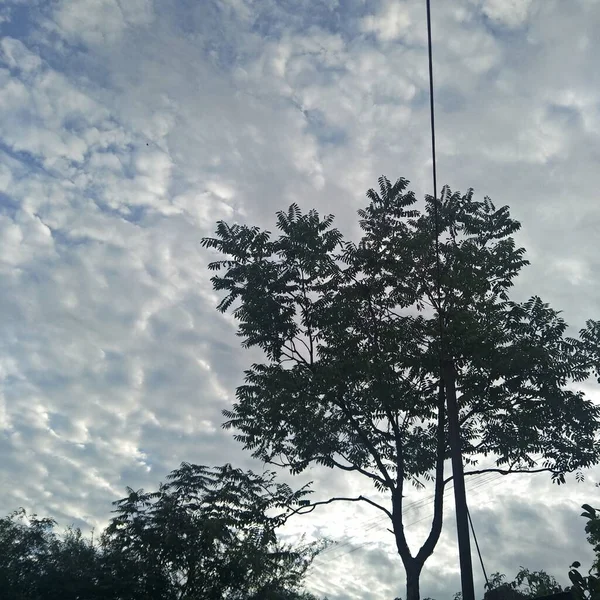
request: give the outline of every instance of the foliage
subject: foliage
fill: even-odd
[[[587,575],[582,575],[579,571],[581,565],[577,560],[570,566],[569,575],[572,585],[570,589],[572,593],[577,600],[596,600],[600,599],[600,578],[597,572],[595,574],[591,568]]]
[[[309,492],[304,488],[295,492],[286,485],[275,482],[273,472],[260,475],[235,469],[228,465],[214,469],[183,463],[156,492],[134,491],[128,487],[128,496],[116,502],[116,515],[97,542],[85,538],[79,529],[69,529],[61,536],[54,531],[55,522],[19,510],[0,521],[0,586],[2,598],[13,600],[200,600],[318,600],[300,588],[309,565],[326,543],[281,544],[277,539],[275,531],[286,519],[294,505]]]
[[[577,560],[570,566],[569,577],[572,583],[571,591],[578,600],[600,600],[600,512],[588,504],[584,504],[582,507],[585,511],[581,514],[588,519],[585,530],[588,535],[587,540],[593,547],[596,557],[587,575],[582,575],[579,570],[581,565]]]
[[[122,563],[115,565],[115,576],[129,584],[128,598],[144,598],[221,600],[284,599],[297,590],[309,565],[323,545],[306,543],[295,548],[278,543],[274,530],[285,521],[290,508],[308,492],[304,489],[294,493],[287,485],[275,483],[273,474],[259,475],[235,469],[228,465],[214,469],[183,463],[156,492],[149,493],[128,489],[129,495],[116,503],[116,515],[108,527],[103,538],[103,545],[119,556]]]
[[[504,574],[496,573],[492,574],[486,587],[488,588],[485,595],[485,600],[503,599],[531,599],[561,592],[563,589],[554,577],[542,570],[538,571],[531,571],[521,566],[515,578],[512,582],[507,582]]]
[[[554,577],[542,570],[538,571],[532,571],[520,566],[520,570],[517,574],[515,581],[516,585],[524,594],[530,598],[534,598],[559,593],[563,590]]]
[[[581,507],[585,510],[581,515],[588,519],[585,527],[585,531],[587,535],[587,541],[593,546],[593,550],[596,556],[592,568],[599,572],[600,572],[600,511],[592,507],[588,504],[585,504]]]
[[[99,557],[98,549],[89,541],[84,538],[78,529],[70,529],[62,536],[58,536],[54,530],[56,523],[51,519],[29,515],[22,509],[0,520],[0,586],[2,597],[17,600],[74,600],[81,598],[92,600],[98,597],[97,593]]]
[[[315,209],[303,214],[297,205],[277,214],[278,237],[257,227],[218,222],[215,237],[203,239],[203,245],[219,252],[222,258],[211,263],[213,288],[224,295],[217,309],[236,316],[243,346],[262,348],[266,360],[249,368],[233,409],[225,412],[225,427],[238,429],[237,438],[260,459],[300,472],[314,463],[363,475],[391,498],[389,508],[362,496],[350,499],[370,502],[390,517],[399,553],[407,572],[409,600],[418,597],[418,575],[433,550],[441,533],[443,492],[450,479],[444,476],[444,462],[449,456],[445,395],[457,392],[464,460],[475,467],[482,456],[494,456],[494,467],[468,470],[468,474],[495,471],[503,473],[547,471],[558,484],[564,482],[565,474],[599,462],[598,430],[599,408],[566,383],[586,379],[597,363],[591,346],[598,326],[590,321],[581,339],[565,338],[566,324],[559,314],[536,296],[522,303],[509,300],[508,289],[527,260],[512,236],[520,227],[505,206],[497,210],[490,200],[475,201],[471,190],[464,195],[444,189],[441,201],[428,196],[422,213],[403,178],[392,184],[382,176],[379,193],[368,190],[369,205],[359,213],[362,238],[357,244],[345,241],[330,216],[321,217]],[[434,514],[430,533],[416,555],[411,552],[404,535],[403,504],[407,482],[420,487],[428,480],[434,481]],[[440,358],[445,376],[440,378]]]

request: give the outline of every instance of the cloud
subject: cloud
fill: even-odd
[[[375,15],[369,15],[363,18],[362,23],[362,27],[365,32],[375,33],[380,40],[385,41],[395,40],[409,32],[413,23],[409,10],[409,3],[405,2],[396,2],[388,1],[382,10]]]
[[[240,0],[164,3],[81,0],[48,4],[34,10],[13,1],[2,6],[0,56],[0,314],[0,446],[4,467],[0,476],[5,513],[20,505],[85,527],[102,525],[125,486],[154,488],[182,459],[210,465],[226,462],[261,469],[220,426],[243,372],[260,353],[241,351],[232,318],[218,314],[206,264],[213,257],[198,244],[220,218],[273,228],[273,213],[295,201],[303,207],[337,215],[336,222],[348,237],[357,236],[355,212],[380,174],[408,177],[418,197],[431,191],[425,8],[423,2],[244,2]],[[575,329],[600,312],[597,283],[600,266],[595,240],[599,224],[595,181],[600,129],[596,30],[600,13],[596,3],[464,1],[433,4],[439,181],[510,206],[524,227],[519,236],[532,262],[514,289],[518,298],[537,293],[561,310]],[[544,568],[563,580],[570,560],[589,560],[578,506],[597,495],[592,482],[558,488],[543,478],[483,478],[468,481],[468,494],[487,569],[514,575],[517,567]],[[341,542],[316,561],[310,588],[337,600],[403,596],[403,569],[384,519],[368,507],[334,504],[290,525],[287,534],[327,535]],[[447,600],[459,589],[452,498],[448,495],[444,534],[423,575],[422,595]],[[315,494],[375,492],[343,474],[315,468],[296,479],[282,475],[295,486],[314,479]],[[407,534],[414,549],[425,539],[431,511],[429,491],[410,490]],[[597,385],[585,389],[596,399]]]
[[[63,0],[54,8],[54,18],[61,33],[68,39],[79,40],[91,46],[109,44],[115,44],[124,34],[128,27],[137,26],[146,26],[152,23],[154,16],[152,4],[149,0]]]
[[[480,4],[480,9],[483,15],[484,15],[493,22],[509,29],[515,29],[523,26],[528,20],[531,10],[533,2],[530,0],[521,1],[517,0],[484,0]]]

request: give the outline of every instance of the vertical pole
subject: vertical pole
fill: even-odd
[[[441,363],[440,368],[440,374],[446,390],[447,406],[454,487],[462,592],[463,600],[475,600],[474,596],[473,573],[470,544],[468,514],[463,470],[457,402],[456,395],[454,363],[446,357],[445,351],[443,318],[441,300],[441,278],[439,240],[439,221],[437,191],[436,147],[435,130],[434,90],[433,69],[431,13],[430,0],[426,0],[428,45],[431,131],[435,230],[435,240],[438,308],[439,315]]]
[[[469,522],[461,448],[455,381],[455,375],[454,364],[452,360],[443,360],[442,365],[442,370],[445,383],[447,400],[447,412],[448,416],[454,491],[461,578],[462,596],[463,600],[475,600],[469,528]]]

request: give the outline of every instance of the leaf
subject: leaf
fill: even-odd
[[[440,479],[435,467],[448,459],[446,393],[453,386],[458,402],[463,458],[467,466],[486,455],[494,466],[510,472],[544,471],[560,486],[572,472],[581,481],[582,470],[600,462],[599,426],[600,407],[572,388],[573,381],[584,381],[599,368],[600,325],[591,321],[577,340],[566,337],[567,325],[560,313],[536,294],[523,303],[510,300],[511,286],[528,261],[513,236],[521,228],[506,205],[497,209],[489,198],[478,201],[470,189],[464,195],[445,186],[439,199],[427,196],[422,210],[402,177],[394,183],[382,175],[377,190],[367,190],[367,205],[358,212],[361,239],[348,243],[333,225],[333,216],[322,217],[315,209],[304,213],[297,204],[276,214],[277,237],[255,227],[218,223],[213,247],[223,255],[212,286],[223,298],[218,308],[234,316],[243,347],[262,351],[262,359],[245,372],[245,383],[237,388],[235,404],[224,411],[226,428],[235,428],[237,438],[254,457],[271,464],[282,464],[295,475],[316,464],[362,475],[367,491],[371,486],[390,497],[398,486]],[[401,514],[395,526],[405,565],[415,558],[405,548]],[[450,367],[440,382],[440,358],[445,357]],[[438,532],[435,524],[428,544],[435,546]]]

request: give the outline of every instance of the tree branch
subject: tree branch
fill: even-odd
[[[306,365],[310,364],[309,362],[302,354],[297,348],[295,342],[298,341],[302,343],[308,350],[306,343],[300,337],[295,337],[289,340],[290,348],[296,356],[298,356],[299,360]]]
[[[549,468],[531,469],[508,469],[491,468],[487,469],[484,469],[472,471],[468,471],[464,472],[464,476],[471,475],[475,475],[487,473],[499,473],[503,475],[516,474],[532,474],[544,472],[558,473],[553,469]],[[453,479],[453,475],[444,480],[444,486]]]
[[[312,328],[310,324],[310,319],[308,316],[308,307],[311,303],[307,296],[304,274],[301,268],[300,272],[301,276],[301,287],[303,296],[306,306],[302,307],[303,313],[303,319],[305,319],[310,347],[311,348],[307,348],[309,352],[310,365],[314,365],[314,342]]]
[[[309,353],[309,355],[311,351],[309,347],[303,339],[299,337],[295,338],[301,343],[303,344],[303,345]],[[310,364],[305,358],[304,361],[306,364]],[[294,340],[292,340],[292,343],[294,343]],[[294,345],[294,350],[295,348],[295,343]]]
[[[344,465],[332,458],[328,458],[332,463],[336,467],[348,472],[355,471],[385,486],[387,483],[383,478],[365,469],[354,464]],[[344,456],[343,459],[347,460]]]
[[[394,490],[394,482],[383,462],[381,456],[367,435],[366,436],[352,414],[343,403],[339,397],[336,403],[353,426],[356,432],[369,451],[381,473],[386,484],[391,490]]]
[[[387,397],[382,399],[386,416],[393,431],[393,439],[395,444],[397,468],[396,481],[396,489],[401,499],[404,477],[404,465],[402,441],[401,431],[398,425],[397,418],[395,418],[388,404]],[[367,289],[367,301],[368,309],[372,322],[373,335],[369,336],[368,330],[366,336],[372,337],[375,357],[381,357],[381,351],[379,341],[379,321],[373,307],[373,299],[369,289]]]
[[[392,513],[389,510],[370,499],[362,495],[354,498],[346,497],[334,497],[324,501],[320,501],[301,506],[295,510],[291,512],[289,516],[296,514],[310,514],[318,506],[330,504],[337,501],[356,502],[363,501],[377,508],[386,514],[391,521],[392,517]]]
[[[388,486],[386,480],[379,476],[350,462],[346,457],[340,454],[340,456],[349,462],[349,465],[345,465],[328,456],[312,456],[311,461],[317,460],[317,461],[321,460],[323,463],[330,462],[336,467],[347,472],[357,472],[379,483],[384,486]],[[278,461],[273,458],[269,459],[266,463],[282,468],[297,468],[307,461],[293,461],[287,456],[285,456],[286,461],[282,460]]]

